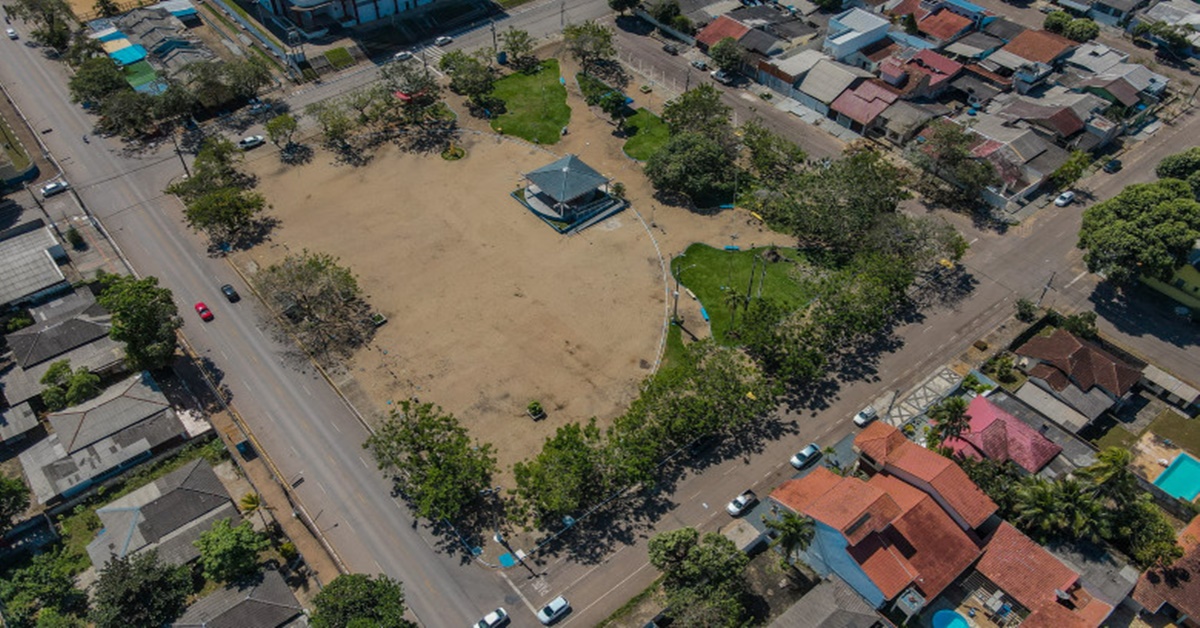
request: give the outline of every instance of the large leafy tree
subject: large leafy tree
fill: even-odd
[[[351,133],[356,127],[355,121],[349,114],[349,109],[342,101],[320,101],[308,105],[305,110],[308,116],[316,119],[321,128],[326,145],[337,148],[343,148],[347,146]]]
[[[99,376],[92,373],[85,365],[72,372],[69,359],[53,362],[39,382],[46,386],[41,395],[42,399],[48,410],[55,411],[82,403],[99,395],[101,391]]]
[[[692,133],[702,134],[719,141],[724,145],[728,145],[733,128],[730,121],[732,108],[720,102],[721,93],[709,84],[705,83],[682,94],[664,105],[663,119],[674,136]]]
[[[176,346],[176,331],[182,324],[170,290],[159,286],[157,278],[152,276],[138,279],[131,276],[110,274],[103,277],[103,288],[97,301],[112,314],[112,327],[110,331],[111,338],[126,343],[126,360],[132,369],[156,369],[167,365],[173,360]]]
[[[580,64],[585,74],[593,71],[598,63],[609,60],[617,53],[614,44],[614,33],[611,28],[593,21],[588,21],[576,24],[568,24],[563,30],[563,38],[568,51]]]
[[[509,64],[518,71],[525,72],[535,71],[540,65],[539,59],[533,52],[537,40],[524,30],[511,27],[500,35],[501,49],[509,56]]]
[[[75,22],[71,9],[65,0],[15,0],[14,3],[6,5],[7,12],[27,22],[32,23],[34,27],[29,35],[36,42],[62,52],[66,51],[71,41],[71,36]]]
[[[405,400],[398,411],[394,410],[367,440],[364,447],[370,450],[382,471],[389,477],[393,477],[398,489],[410,499],[418,516],[434,519],[453,519],[473,503],[481,491],[491,486],[491,479],[497,468],[492,444],[474,442],[453,414],[446,413],[431,403],[420,404]]]
[[[679,609],[678,621],[685,615],[692,618],[707,617],[711,625],[738,625],[744,612],[741,599],[745,589],[744,571],[750,559],[728,538],[718,533],[708,533],[702,537],[694,528],[684,528],[660,533],[651,539],[648,547],[650,562],[664,574],[664,585],[673,608]],[[693,624],[690,620],[682,623]]]
[[[384,66],[380,72],[381,81],[388,87],[389,93],[404,93],[410,98],[402,102],[403,122],[408,124],[421,122],[431,119],[430,113],[440,104],[441,85],[432,73],[414,64],[392,63]]]
[[[486,98],[493,90],[495,79],[495,73],[484,57],[487,51],[481,51],[481,54],[469,55],[462,51],[456,50],[445,55],[439,62],[439,67],[445,71],[451,79],[449,86],[451,90],[470,99],[477,106],[484,104]]]
[[[73,102],[101,104],[109,95],[119,91],[131,90],[129,83],[115,63],[107,56],[90,57],[81,63],[68,83]]]
[[[249,521],[244,521],[237,526],[232,526],[229,519],[221,519],[216,522],[194,542],[200,553],[200,563],[205,579],[221,582],[236,582],[255,575],[260,572],[259,554],[269,546],[267,538],[253,529]]]
[[[815,524],[811,518],[803,516],[791,511],[785,511],[778,519],[763,518],[763,524],[777,535],[771,542],[771,546],[777,548],[783,552],[785,561],[790,562],[797,552],[807,549],[815,535]]]
[[[232,95],[236,98],[244,99],[254,97],[263,88],[271,84],[273,80],[270,69],[262,59],[254,55],[250,55],[242,59],[222,62],[222,68],[224,81],[228,86]]]
[[[34,555],[25,565],[17,567],[9,562],[0,572],[0,601],[4,609],[4,619],[10,626],[23,627],[38,625],[39,618],[48,611],[58,611],[64,614],[84,613],[87,609],[87,595],[75,587],[73,570],[65,559],[61,547]]]
[[[210,109],[219,107],[224,104],[233,100],[234,96],[233,91],[225,80],[224,64],[210,61],[199,61],[187,65],[183,70],[184,80],[188,87],[197,98],[201,105]]]
[[[1133,559],[1134,563],[1143,568],[1156,567],[1167,567],[1183,556],[1183,549],[1177,544],[1175,531],[1160,508],[1155,504],[1149,495],[1141,494],[1134,498],[1113,514],[1114,542]]]
[[[539,454],[529,461],[516,463],[513,468],[518,497],[527,504],[541,523],[548,524],[558,521],[565,515],[576,513],[586,506],[597,503],[609,489],[601,432],[592,418],[585,426],[574,422],[558,428],[554,436],[546,439]]]
[[[688,132],[672,136],[665,145],[651,156],[645,167],[645,173],[656,189],[665,192],[687,196],[695,203],[703,205],[715,205],[727,201],[733,193],[732,184],[736,165],[728,151],[719,142],[708,135],[695,132]]]
[[[104,567],[95,586],[91,618],[98,628],[158,628],[171,622],[183,612],[187,596],[193,591],[187,567],[170,565],[160,561],[155,550],[129,556],[112,558]]]
[[[1200,204],[1195,200],[1190,185],[1172,178],[1152,183],[1130,185],[1113,198],[1096,204],[1085,210],[1077,246],[1085,251],[1084,259],[1090,271],[1105,274],[1108,279],[1118,285],[1128,283],[1143,275],[1165,280],[1186,261],[1186,257],[1200,236]]]
[[[153,129],[155,124],[154,117],[155,97],[145,93],[132,90],[120,90],[111,93],[100,103],[99,112],[101,118],[97,126],[102,130],[120,135],[125,138],[134,138],[140,136]]]
[[[708,53],[718,68],[725,71],[730,72],[737,71],[743,63],[746,57],[746,52],[734,37],[725,37],[709,48]]]
[[[11,528],[13,518],[23,514],[29,505],[29,489],[19,477],[10,477],[0,473],[0,537]]]
[[[1059,189],[1067,188],[1073,185],[1082,177],[1086,170],[1093,160],[1090,154],[1085,151],[1079,150],[1075,150],[1071,154],[1067,161],[1051,174],[1051,179]]]
[[[1068,12],[1061,11],[1053,11],[1045,16],[1043,25],[1043,29],[1050,32],[1058,34],[1062,34],[1065,29],[1073,18]]]
[[[981,195],[984,190],[1001,182],[996,170],[987,160],[974,156],[970,149],[980,140],[964,127],[952,122],[940,121],[929,125],[925,135],[927,142],[915,146],[911,154],[912,162],[923,170],[927,177],[938,177],[948,182],[954,190],[946,196],[948,201],[964,206],[976,206],[981,200]]]
[[[194,161],[193,168],[193,176],[170,185],[166,191],[179,196],[187,203],[216,190],[234,187],[246,187],[249,181],[236,165],[242,160],[242,153],[233,142],[224,137],[216,136],[205,139]]]
[[[333,580],[314,597],[312,614],[309,620],[314,628],[415,628],[415,624],[404,618],[405,609],[403,588],[400,582],[383,575],[373,576],[362,574],[342,574]]]
[[[298,124],[296,118],[290,114],[282,114],[273,118],[266,123],[266,130],[269,140],[278,147],[282,148],[291,145],[293,137],[298,128]]]
[[[1156,166],[1155,173],[1160,178],[1169,178],[1186,180],[1194,174],[1200,171],[1200,145],[1181,152],[1167,156]]]
[[[1085,42],[1096,38],[1100,32],[1100,26],[1094,21],[1087,18],[1077,18],[1071,20],[1064,28],[1062,34],[1072,40],[1078,42]]]
[[[741,126],[741,141],[748,151],[750,169],[760,181],[767,182],[774,188],[781,187],[798,174],[804,165],[807,155],[798,145],[769,129],[756,119]]]
[[[188,203],[184,215],[189,226],[196,230],[205,232],[213,243],[235,242],[254,225],[256,217],[266,205],[264,197],[260,194],[233,187],[224,187],[209,192]]]

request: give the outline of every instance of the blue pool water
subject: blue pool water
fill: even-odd
[[[932,624],[933,628],[970,628],[967,620],[953,610],[940,610],[935,613],[932,618]]]
[[[1162,472],[1153,483],[1172,496],[1189,501],[1193,501],[1200,492],[1200,461],[1186,453],[1181,453],[1174,460],[1167,469]]]

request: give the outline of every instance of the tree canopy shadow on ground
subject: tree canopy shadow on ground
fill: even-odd
[[[1179,304],[1163,295],[1140,284],[1121,289],[1106,281],[1097,285],[1089,297],[1093,310],[1123,334],[1139,337],[1152,336],[1179,348],[1200,346],[1200,335],[1197,324],[1174,313]]]

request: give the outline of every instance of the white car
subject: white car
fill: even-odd
[[[732,516],[736,517],[741,515],[758,503],[758,499],[755,493],[751,490],[747,490],[733,499],[726,507],[727,512]]]
[[[413,56],[413,52],[405,50],[395,53],[393,56],[393,60],[398,61],[405,61],[411,59]]]
[[[40,189],[43,198],[48,198],[66,191],[71,187],[66,181],[56,181],[54,182],[45,184]]]
[[[822,457],[822,451],[817,443],[812,443],[790,458],[790,464],[797,469],[803,469],[817,460]]]
[[[6,28],[6,34],[10,40],[17,40],[18,36],[17,31],[13,28]]]
[[[734,76],[730,73],[723,70],[716,70],[710,73],[710,75],[715,81],[727,86],[731,86],[734,82]]]
[[[1066,191],[1061,194],[1055,199],[1054,204],[1059,207],[1064,207],[1074,202],[1076,195],[1073,191]]]
[[[453,38],[448,36],[439,36],[434,40],[434,44],[438,46],[444,46],[450,44],[453,40]]]
[[[545,606],[536,613],[538,620],[544,625],[550,625],[556,621],[564,615],[570,610],[570,606],[565,597],[559,596],[552,600]]]
[[[854,424],[859,427],[864,427],[877,418],[878,414],[877,410],[872,406],[867,406],[856,414],[853,420]]]
[[[478,622],[471,627],[473,628],[497,628],[508,623],[509,617],[503,607],[496,609],[485,616]]]
[[[262,145],[265,143],[265,138],[259,134],[242,138],[238,143],[239,148],[243,150],[249,150]]]

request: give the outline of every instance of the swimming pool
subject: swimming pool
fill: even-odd
[[[969,628],[969,624],[966,619],[956,612],[952,610],[940,610],[935,613],[932,618],[932,624],[933,628]]]
[[[1172,496],[1189,501],[1193,501],[1200,492],[1200,461],[1186,453],[1181,453],[1174,460],[1157,478],[1153,483]]]

